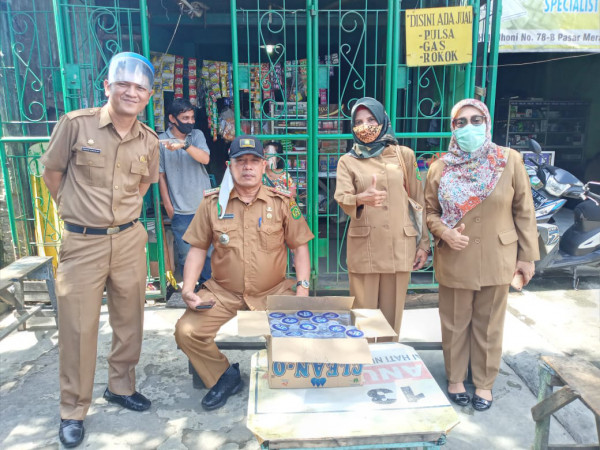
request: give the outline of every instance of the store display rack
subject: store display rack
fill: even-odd
[[[506,120],[499,119],[495,122],[496,132],[496,143],[504,142],[506,146],[522,151],[529,150],[528,139],[534,139],[539,142],[544,151],[555,152],[555,165],[560,165],[582,162],[585,142],[589,103],[580,101],[516,100],[512,99],[499,107],[499,112],[496,117],[501,118],[500,114],[505,114]]]
[[[304,138],[294,139],[293,134],[307,134],[307,102],[272,102],[270,111],[271,127],[271,133],[284,135],[292,144],[285,149],[286,168],[297,184],[297,190],[298,202],[303,212],[305,212],[307,184],[307,142]],[[345,149],[346,141],[337,141],[319,140],[319,181],[320,188],[327,192],[328,197],[332,196],[331,187],[326,189],[326,178],[335,180],[337,165],[339,158],[339,148]],[[337,134],[342,132],[342,120],[328,116],[333,110],[337,116],[338,105],[320,105],[318,125],[319,134]],[[324,202],[322,212],[326,211],[325,207],[328,202]]]

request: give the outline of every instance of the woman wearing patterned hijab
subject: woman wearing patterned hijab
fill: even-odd
[[[476,99],[465,99],[455,105],[451,112],[452,136],[447,154],[432,164],[428,173],[425,193],[427,224],[435,239],[434,266],[439,286],[439,310],[442,332],[442,342],[450,399],[463,407],[471,403],[476,410],[483,411],[490,408],[493,400],[492,387],[500,367],[504,319],[509,288],[512,279],[521,278],[524,285],[528,283],[535,271],[533,260],[539,259],[535,215],[529,180],[521,156],[517,151],[498,146],[491,141],[491,119],[486,105]],[[463,385],[470,361],[475,392],[472,399]]]
[[[424,221],[421,230],[416,230],[409,216],[408,195],[422,206],[424,201],[422,183],[416,174],[417,167],[414,152],[407,147],[399,146],[392,132],[390,121],[381,103],[374,99],[366,97],[357,101],[351,112],[354,141],[354,145],[349,153],[341,157],[338,164],[335,197],[340,206],[351,218],[347,234],[347,264],[349,276],[350,292],[355,298],[354,308],[379,308],[395,331],[399,334],[410,272],[422,268],[426,261],[429,250],[429,237]]]

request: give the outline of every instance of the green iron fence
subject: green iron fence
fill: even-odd
[[[490,5],[480,0],[416,0],[410,3],[391,0],[340,0],[320,3],[316,0],[230,0],[233,66],[233,101],[237,133],[242,131],[281,141],[285,150],[282,159],[298,186],[298,201],[317,239],[311,242],[312,267],[320,289],[345,288],[347,280],[345,236],[349,220],[333,199],[337,161],[351,145],[349,112],[354,102],[362,96],[373,96],[385,104],[399,141],[415,150],[419,164],[445,150],[450,136],[448,112],[457,100],[476,95],[485,99],[493,112],[500,10],[500,1]],[[37,161],[59,116],[66,111],[104,104],[103,83],[109,58],[118,51],[135,51],[148,55],[150,44],[145,0],[77,1],[23,0],[0,3],[1,38],[2,62],[0,70],[3,94],[0,104],[0,152],[13,240],[18,257],[60,243],[60,226],[49,216],[51,200],[38,187],[41,169]],[[473,63],[469,64],[410,68],[404,58],[404,15],[405,9],[473,5],[474,21]],[[154,186],[152,199],[141,215],[150,232],[154,226],[157,243],[149,248],[159,266],[157,280],[150,276],[148,281],[160,281],[160,297],[165,291],[161,214],[148,215],[149,210],[159,211],[158,187]],[[412,275],[411,288],[435,287],[434,272],[431,266]],[[147,122],[152,126],[151,104],[147,112]]]
[[[497,57],[498,14],[489,13],[486,2],[453,0],[417,0],[410,3],[410,9],[472,5],[474,13],[474,36],[472,64],[408,68],[404,56],[404,14],[408,3],[389,0],[335,1],[324,3],[317,0],[281,1],[274,7],[272,2],[257,0],[250,2],[231,0],[234,83],[234,105],[236,113],[236,130],[250,131],[266,140],[275,139],[283,142],[287,170],[298,183],[298,200],[316,237],[311,244],[311,261],[318,289],[345,288],[347,279],[346,256],[346,234],[348,218],[334,201],[337,159],[349,149],[351,141],[349,112],[354,102],[363,95],[377,98],[385,104],[399,141],[415,150],[423,179],[426,175],[425,161],[445,151],[449,137],[449,111],[458,100],[476,95],[484,98],[487,84],[491,84],[488,99],[493,100]],[[432,263],[411,277],[411,288],[436,287]]]
[[[39,253],[56,256],[60,242],[62,228],[51,199],[41,179],[43,168],[38,160],[47,145],[52,129],[61,115],[74,109],[99,106],[105,103],[103,82],[111,55],[123,51],[135,51],[149,56],[147,17],[145,1],[130,0],[95,1],[22,0],[15,2],[1,2],[0,7],[0,21],[3,30],[0,45],[3,55],[0,67],[2,94],[0,101],[0,154],[11,230],[16,257]],[[147,292],[147,298],[163,297],[166,292],[161,221],[160,216],[158,188],[155,184],[145,203],[140,218],[156,242],[150,243],[147,254],[148,282],[159,284],[158,290]],[[153,117],[150,104],[146,112],[147,122],[152,126]],[[151,275],[151,260],[155,260],[158,267]]]
[[[403,27],[402,14],[406,9],[396,8],[395,13],[393,61],[391,78],[393,85],[391,92],[396,92],[390,99],[391,117],[395,117],[395,128],[397,138],[415,151],[422,178],[425,181],[427,162],[445,152],[451,135],[450,126],[450,110],[455,103],[464,98],[477,97],[487,101],[492,112],[495,95],[495,80],[498,50],[499,23],[501,2],[496,2],[492,5],[485,1],[476,0],[468,3],[473,7],[473,58],[471,63],[463,65],[431,66],[410,68],[406,64],[401,41],[398,37],[399,31]],[[436,284],[431,259],[429,265],[411,277],[412,287],[431,287]],[[467,2],[456,0],[421,0],[417,6],[422,8],[460,6],[464,6]]]
[[[48,2],[25,2],[11,3],[5,2],[0,5],[0,21],[3,32],[0,47],[3,55],[0,69],[2,94],[0,101],[0,118],[2,125],[0,132],[0,152],[3,178],[7,193],[6,197],[13,244],[17,257],[33,253],[37,242],[34,223],[35,211],[46,213],[51,204],[49,199],[30,187],[39,177],[39,172],[32,161],[38,157],[29,150],[49,141],[49,136],[60,112],[64,109],[60,87],[60,63],[54,44],[56,35],[52,5]],[[60,240],[60,230],[56,229],[46,233],[49,247],[57,246]],[[53,227],[55,221],[46,221]]]

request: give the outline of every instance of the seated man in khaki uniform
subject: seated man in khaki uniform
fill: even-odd
[[[203,382],[210,389],[202,401],[203,409],[210,410],[222,407],[230,396],[240,390],[242,384],[238,363],[231,365],[215,344],[214,338],[220,327],[242,309],[265,310],[266,296],[274,294],[293,294],[292,286],[297,285],[296,295],[308,296],[310,269],[308,242],[314,237],[295,202],[289,198],[289,192],[261,185],[266,163],[261,142],[253,136],[240,136],[233,141],[230,148],[230,163],[220,188],[205,191],[205,197],[183,238],[191,245],[185,264],[182,296],[188,307],[177,323],[175,334],[177,344],[187,355]],[[193,291],[203,266],[207,250],[211,244],[215,247],[212,256],[212,276],[197,294]],[[297,282],[285,278],[288,246],[294,254]]]

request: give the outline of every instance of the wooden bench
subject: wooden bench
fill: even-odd
[[[548,445],[551,415],[574,400],[580,399],[586,407],[590,409],[595,416],[597,432],[600,441],[600,369],[588,362],[574,357],[542,356],[540,363],[540,383],[538,395],[538,404],[531,409],[533,418],[536,423],[535,439],[533,449],[538,450],[552,448],[566,448],[564,445]],[[597,444],[568,446],[568,448],[587,449],[596,449],[600,448]],[[553,393],[553,387],[562,386],[559,390]]]
[[[15,308],[14,314],[17,320],[0,331],[0,341],[15,329],[24,330],[26,326],[26,321],[33,316],[52,317],[56,320],[57,304],[55,292],[55,286],[52,263],[52,257],[28,256],[15,261],[0,271],[0,300]],[[27,306],[26,303],[37,303],[33,306]]]
[[[424,308],[404,311],[399,342],[412,347],[416,350],[441,350],[441,332],[438,308]],[[237,317],[234,317],[223,325],[215,338],[215,342],[220,350],[253,350],[257,351],[266,348],[266,341],[264,337],[242,337],[238,336]],[[204,385],[191,363],[188,360],[188,370],[192,377],[194,389],[203,389]]]

